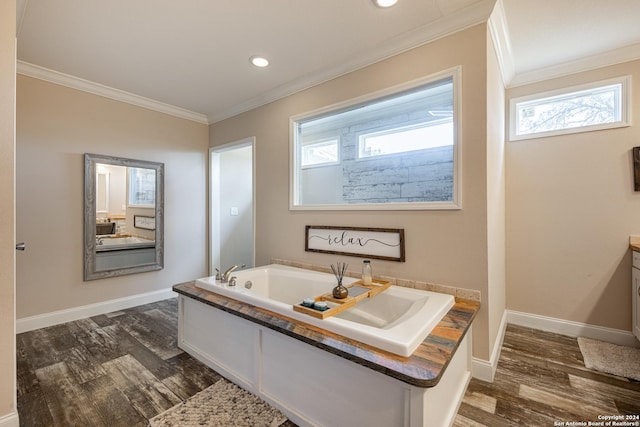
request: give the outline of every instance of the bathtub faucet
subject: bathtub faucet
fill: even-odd
[[[225,271],[221,276],[221,282],[223,283],[227,283],[229,282],[229,278],[232,272],[238,269],[244,268],[247,264],[243,264],[239,266],[238,265],[234,265]]]

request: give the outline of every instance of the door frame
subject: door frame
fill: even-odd
[[[256,251],[256,163],[255,159],[256,149],[255,145],[256,137],[248,137],[243,139],[218,146],[209,148],[209,214],[208,218],[209,232],[209,259],[208,261],[209,275],[215,275],[215,268],[223,269],[230,266],[219,266],[220,252],[220,234],[219,232],[221,219],[219,206],[220,192],[220,188],[219,183],[216,179],[219,175],[220,168],[219,163],[220,154],[224,152],[247,147],[251,147],[252,177],[252,225],[253,229],[252,250],[252,263],[255,267]]]

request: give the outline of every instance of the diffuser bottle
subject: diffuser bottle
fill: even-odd
[[[362,280],[363,284],[368,286],[373,284],[372,283],[372,270],[370,260],[365,260],[363,261],[362,274]]]

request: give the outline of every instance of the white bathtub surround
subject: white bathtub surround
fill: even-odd
[[[375,275],[374,271],[374,278],[390,282],[394,285],[404,287],[452,295],[458,298],[465,299],[470,301],[481,302],[481,292],[477,290],[456,287],[432,283],[424,281],[419,281],[389,276]],[[271,263],[284,265],[327,273],[331,273],[330,267],[321,266],[300,262],[281,259],[273,258]],[[356,278],[360,278],[362,272],[356,271],[348,271],[346,276]]]
[[[471,335],[469,310],[475,303],[457,303],[440,327],[440,334],[433,339],[427,338],[415,355],[405,359],[345,339],[298,321],[202,290],[190,283],[173,287],[180,295],[179,312],[179,346],[229,379],[281,410],[295,423],[302,426],[355,425],[380,426],[448,426],[452,423],[470,378],[471,352]],[[446,330],[460,330],[457,340],[453,339]]]
[[[117,237],[103,237],[96,239],[101,243],[98,243],[96,250],[112,250],[116,248],[126,249],[129,248],[155,246],[155,240],[134,236],[119,236]]]
[[[306,298],[313,298],[331,292],[336,283],[335,277],[331,274],[314,271],[278,264],[271,265],[233,272],[237,279],[237,285],[233,287],[209,277],[196,280],[197,287],[316,326],[362,343],[406,357],[411,355],[454,304],[454,298],[450,295],[394,286],[371,298],[365,298],[352,307],[334,316],[322,320],[294,310],[293,306],[299,304]],[[353,278],[344,278],[343,285],[349,285],[357,280]],[[251,288],[244,287],[247,282],[251,282]]]

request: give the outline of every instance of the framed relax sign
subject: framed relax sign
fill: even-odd
[[[305,230],[305,251],[336,254],[401,262],[405,262],[404,229],[369,228],[330,226],[314,226],[306,225]]]

